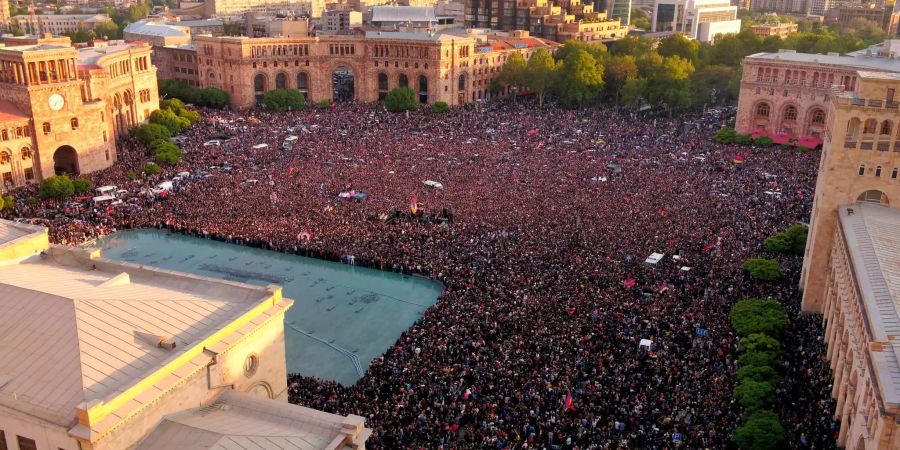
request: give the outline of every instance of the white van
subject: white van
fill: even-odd
[[[98,195],[99,196],[114,196],[117,190],[117,186],[111,185],[106,185],[108,186],[103,186],[95,189]]]
[[[258,144],[251,147],[254,150],[261,150],[266,149],[269,147],[268,144],[262,143],[264,144]]]

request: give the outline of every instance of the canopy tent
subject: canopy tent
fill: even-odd
[[[648,339],[641,339],[639,344],[639,348],[646,348],[646,350],[650,351],[653,343],[654,342]]]
[[[660,261],[661,261],[665,254],[661,253],[657,253],[653,252],[645,261],[645,264],[654,265],[655,265]]]

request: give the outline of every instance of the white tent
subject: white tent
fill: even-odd
[[[640,343],[639,344],[639,348],[641,348],[645,347],[648,351],[650,350],[653,343],[654,342],[648,339],[641,339]]]
[[[664,253],[657,253],[653,252],[645,261],[646,264],[655,265],[664,257]]]

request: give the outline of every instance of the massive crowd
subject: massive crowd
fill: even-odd
[[[737,344],[726,315],[734,301],[751,296],[773,296],[796,312],[798,261],[787,261],[788,281],[761,287],[741,272],[742,260],[763,253],[762,239],[809,216],[818,153],[800,154],[778,149],[749,152],[747,148],[714,144],[710,135],[725,121],[724,114],[670,118],[639,118],[629,113],[590,109],[576,111],[497,102],[435,115],[429,113],[393,114],[363,104],[282,114],[205,111],[205,120],[181,136],[185,161],[155,177],[133,177],[148,153],[131,141],[121,143],[117,167],[91,176],[96,185],[113,184],[135,193],[184,170],[195,174],[162,199],[139,196],[117,207],[25,201],[33,192],[21,190],[16,213],[50,224],[55,242],[78,243],[119,229],[150,226],[338,260],[380,268],[435,277],[447,286],[439,301],[386,352],[354,387],[297,376],[290,377],[290,401],[329,411],[363,415],[374,432],[368,449],[499,449],[728,448],[742,409],[732,400]],[[831,448],[832,424],[820,326],[812,320],[794,317],[787,373],[779,408],[791,448]],[[338,197],[347,190],[367,193],[363,202]],[[653,251],[666,255],[657,264],[644,263]],[[281,145],[290,134],[300,137],[291,149]],[[443,189],[422,184],[427,180],[440,182]],[[411,215],[413,197],[419,213]]]

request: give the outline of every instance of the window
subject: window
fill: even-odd
[[[37,450],[36,442],[34,440],[22,437],[23,436],[17,436],[18,445],[20,450]]]
[[[877,166],[875,171],[875,175],[876,177],[880,177],[882,172],[882,166]]]
[[[244,368],[244,373],[246,377],[250,377],[255,374],[258,368],[259,364],[259,360],[257,355],[251,354],[245,359]]]
[[[409,81],[408,83],[408,78],[405,74],[401,74],[399,77],[398,86],[403,87],[408,87]]]
[[[21,154],[21,159],[23,160],[27,160],[31,159],[31,152],[29,148],[25,147],[23,147],[20,152]]]
[[[308,77],[306,73],[302,72],[297,75],[297,88],[302,92],[306,92],[308,89]]]
[[[881,135],[890,135],[892,130],[892,124],[890,121],[886,120],[882,122],[880,132]]]
[[[462,90],[461,91],[466,89],[466,75],[464,74],[460,74],[458,80],[458,90]]]
[[[797,111],[796,107],[792,106],[788,106],[785,110],[784,116],[784,120],[787,121],[796,121],[797,115]]]
[[[893,179],[897,179],[898,177],[898,168],[893,168],[891,175],[892,180]]]
[[[770,108],[768,104],[766,103],[762,103],[757,106],[757,108],[756,112],[757,116],[765,117],[769,117]]]
[[[3,130],[1,131],[0,132],[0,140],[5,141],[9,140],[9,134],[7,130]]]
[[[877,122],[875,119],[869,119],[865,121],[864,130],[864,134],[873,134],[876,132]]]
[[[865,173],[865,165],[860,165],[858,169],[858,174],[859,176],[863,176]]]
[[[863,202],[867,202],[883,204],[887,205],[889,203],[887,196],[883,192],[876,190],[868,190],[859,195],[857,201]]]
[[[42,126],[44,135],[49,134],[50,134],[51,130],[51,126],[49,122],[44,122]]]
[[[378,76],[378,89],[382,91],[387,91],[388,89],[388,76],[384,73],[379,73]]]
[[[33,181],[34,179],[34,173],[33,168],[29,167],[24,169],[24,174],[26,181]]]
[[[70,122],[71,122],[71,126],[72,130],[77,130],[79,125],[78,120],[77,118],[72,118]]]
[[[887,90],[886,101],[889,103],[893,102],[895,93],[895,89],[891,88],[888,88]]]
[[[0,430],[0,450],[8,450],[7,443],[6,444],[5,434],[3,430]]]
[[[9,164],[10,162],[10,154],[6,152],[0,152],[0,164]]]

